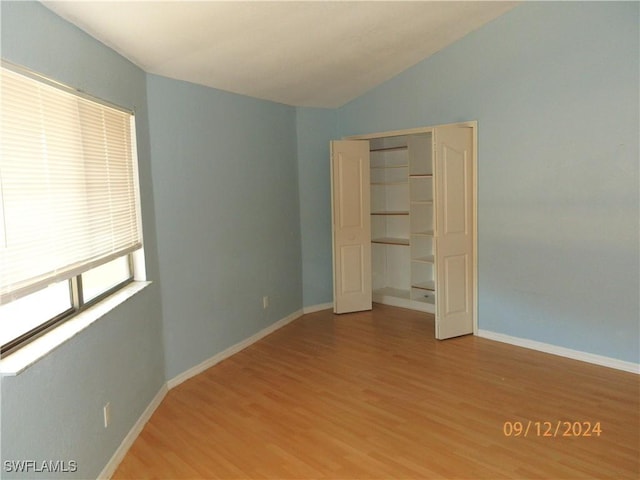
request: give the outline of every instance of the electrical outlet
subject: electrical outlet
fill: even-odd
[[[107,428],[109,425],[111,421],[111,406],[109,401],[103,408],[104,423],[104,427]]]
[[[264,309],[268,308],[269,304],[269,297],[267,296],[263,296],[263,309]]]

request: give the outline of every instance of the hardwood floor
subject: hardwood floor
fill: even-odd
[[[146,478],[298,479],[317,478],[342,479],[519,478],[640,478],[640,376],[470,336],[443,341],[435,341],[433,318],[426,314],[377,304],[372,312],[335,316],[329,310],[307,315],[170,391],[123,460],[113,479]],[[579,422],[574,434],[591,422],[591,436],[562,436],[567,427],[558,421]],[[521,436],[505,436],[505,429],[523,424]],[[600,436],[593,430],[596,422],[600,425]]]

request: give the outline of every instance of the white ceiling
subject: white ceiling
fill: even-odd
[[[254,2],[228,1],[119,1],[42,1],[45,6],[112,48],[148,72],[250,96],[296,106],[338,107],[438,51],[514,7],[517,2],[451,1],[424,1],[390,2],[365,1],[313,2],[306,1]]]

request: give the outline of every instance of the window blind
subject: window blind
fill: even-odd
[[[0,289],[0,303],[5,303],[58,281],[64,280],[141,247],[142,239],[138,202],[137,164],[133,115],[47,84],[3,67],[0,78],[1,109],[0,148]]]

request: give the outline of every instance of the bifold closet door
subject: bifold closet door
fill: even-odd
[[[332,207],[334,298],[334,313],[345,313],[372,309],[370,190],[369,147],[368,141],[332,141],[331,147]]]
[[[437,128],[435,132],[436,150],[435,168],[436,190],[436,230],[437,234],[436,253],[436,303],[437,307],[436,324],[436,338],[443,339],[473,333],[473,264],[473,131],[472,127],[451,126]]]

